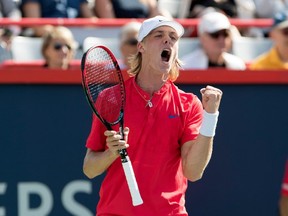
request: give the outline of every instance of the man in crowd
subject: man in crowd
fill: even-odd
[[[269,69],[288,69],[288,22],[287,15],[284,13],[277,13],[274,18],[274,23],[269,34],[269,36],[272,40],[274,45],[273,46],[269,51],[263,54],[254,60],[250,66],[250,69],[254,70]]]
[[[201,17],[199,22],[198,29],[198,34],[200,42],[201,48],[194,50],[182,58],[183,66],[184,69],[206,69],[210,67],[217,67],[238,70],[242,70],[246,69],[245,62],[240,58],[236,56],[229,53],[230,49],[231,51],[232,41],[233,27],[226,16],[219,12],[208,12]]]

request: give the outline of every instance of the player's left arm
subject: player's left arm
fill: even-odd
[[[202,97],[202,104],[204,109],[204,113],[203,122],[201,126],[200,132],[196,139],[192,141],[188,141],[182,145],[181,152],[183,172],[186,178],[191,181],[196,181],[201,179],[205,169],[209,162],[211,158],[213,147],[213,139],[215,132],[217,121],[219,108],[222,96],[222,90],[218,89],[211,86],[207,86],[207,87],[200,90]]]

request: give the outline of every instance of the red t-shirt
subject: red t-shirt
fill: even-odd
[[[100,200],[97,207],[97,215],[106,216],[110,215],[141,216],[148,216],[187,215],[185,207],[185,194],[187,187],[187,180],[183,175],[181,161],[181,147],[185,142],[196,139],[202,120],[203,107],[198,97],[190,93],[186,93],[179,89],[171,82],[166,82],[158,92],[154,93],[152,100],[153,107],[148,107],[143,97],[149,98],[148,94],[138,87],[134,78],[130,78],[125,82],[126,94],[126,103],[124,111],[124,125],[130,128],[130,132],[128,138],[129,148],[127,149],[135,174],[144,204],[134,207],[132,203],[122,167],[120,158],[113,163],[108,169],[105,178],[102,183],[100,191]],[[91,131],[86,143],[86,147],[96,151],[102,151],[106,149],[105,137],[103,134],[106,129],[100,121],[94,115]],[[118,130],[118,125],[112,129]]]
[[[288,196],[288,160],[287,160],[285,168],[284,177],[283,181],[282,186],[281,192],[283,196]]]

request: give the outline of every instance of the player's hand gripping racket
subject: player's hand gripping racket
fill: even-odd
[[[116,59],[110,50],[103,46],[93,46],[83,55],[81,63],[82,77],[82,82],[85,94],[92,109],[96,115],[106,127],[108,130],[112,130],[112,125],[120,124],[119,127],[120,133],[124,139],[123,128],[124,107],[125,101],[125,91],[124,82],[121,71]],[[119,150],[125,175],[132,198],[132,202],[135,207],[143,203],[138,187],[131,162],[127,153],[126,149]]]

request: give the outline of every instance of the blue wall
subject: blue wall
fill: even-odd
[[[98,192],[103,175],[91,181],[82,174],[82,163],[85,152],[85,141],[90,129],[91,113],[80,85],[0,85],[0,216],[3,211],[5,216],[22,215],[28,214],[40,216],[45,214],[58,216],[75,215],[87,216],[95,213],[95,208],[98,198]],[[287,99],[288,85],[219,85],[224,93],[221,106],[219,122],[215,139],[214,152],[210,163],[201,181],[190,183],[185,203],[191,216],[277,216],[277,205],[285,161],[288,151],[286,135],[288,131]],[[198,93],[202,85],[178,85],[184,90]]]

